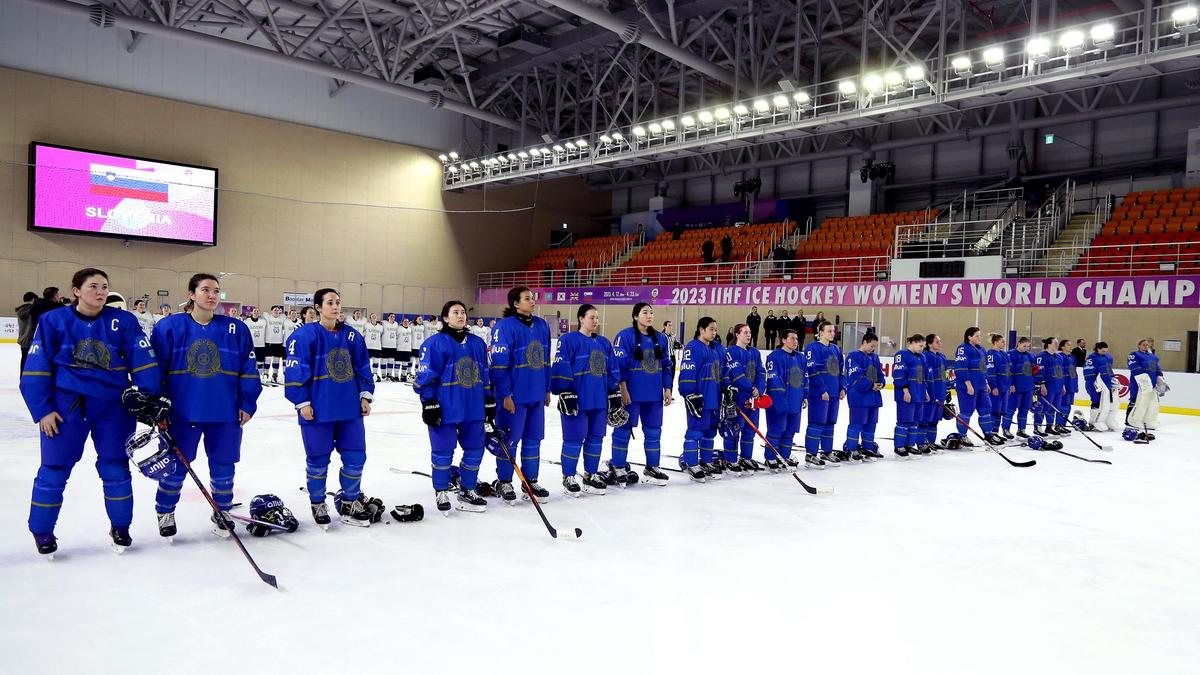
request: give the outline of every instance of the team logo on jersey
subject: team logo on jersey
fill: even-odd
[[[534,340],[529,343],[525,350],[526,361],[530,368],[536,370],[544,368],[545,364],[543,349],[540,341]]]
[[[754,360],[752,360],[747,362],[746,367],[746,374],[752,384],[756,380],[758,363]]]
[[[711,379],[715,381],[720,381],[720,366],[718,362],[714,360],[711,364],[710,371]]]
[[[1062,366],[1056,363],[1053,368],[1053,377],[1057,379],[1064,379],[1064,374]]]
[[[874,364],[870,364],[866,369],[865,376],[871,383],[876,384],[879,382],[879,373]]]
[[[205,378],[212,377],[221,370],[220,354],[217,346],[211,339],[198,339],[188,348],[187,359],[188,373],[199,378]]]
[[[826,368],[829,374],[835,376],[840,375],[840,359],[836,356],[831,356],[827,357]]]
[[[351,381],[354,376],[354,371],[351,357],[349,351],[344,348],[336,348],[329,351],[326,357],[326,368],[330,379],[336,383],[345,383]]]
[[[660,372],[660,364],[658,359],[656,358],[653,350],[647,351],[643,349],[642,362],[642,367],[645,372],[649,374],[655,374]]]
[[[793,365],[789,372],[789,386],[793,388],[799,388],[803,386],[804,380],[804,373],[802,368],[797,365]]]
[[[597,377],[604,377],[607,371],[607,358],[602,350],[595,349],[590,352],[588,363],[588,373]]]
[[[1032,376],[1034,373],[1034,364],[1030,361],[1025,361],[1022,365],[1021,371],[1023,375],[1028,376]]]
[[[947,379],[947,372],[944,361],[936,366],[936,371],[938,381],[943,381]]]
[[[76,343],[73,352],[73,359],[76,365],[91,368],[109,369],[111,362],[111,353],[107,344],[99,340],[87,338]]]
[[[471,356],[462,356],[455,362],[455,375],[458,381],[459,385],[465,388],[472,388],[481,382],[479,366]]]
[[[913,371],[913,381],[917,383],[925,383],[925,368],[914,368]]]

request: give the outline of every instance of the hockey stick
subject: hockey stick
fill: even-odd
[[[1036,460],[1031,460],[1016,462],[1010,459],[989,443],[985,437],[969,425],[970,424],[955,412],[952,412],[953,417],[968,430],[982,441],[985,445],[985,447],[993,450],[1008,463],[1012,466],[1023,468],[1031,467],[1036,465]],[[950,413],[950,408],[943,402],[943,408]]]
[[[781,454],[742,410],[738,407],[738,412],[744,419],[746,423],[775,454],[778,460],[785,466],[787,466]],[[810,494],[833,494],[833,488],[818,488],[808,485],[798,476],[797,472],[792,472],[793,477],[801,485],[804,490]]]
[[[421,476],[429,478],[432,478],[432,474],[416,470],[410,470],[402,469],[395,467],[389,467],[389,471],[399,474],[408,474]]]
[[[190,463],[168,432],[168,424],[165,420],[159,422],[160,433],[169,441],[177,457],[182,463],[200,491],[212,508],[218,518],[234,514],[223,513],[192,467]],[[234,530],[230,529],[229,534],[262,581],[277,589],[278,585],[275,576],[265,572],[258,566]]]
[[[686,473],[685,471],[665,466],[659,466],[653,468],[658,468],[667,471],[678,473]],[[647,467],[648,465],[644,463],[639,463],[630,461],[627,463],[631,465],[638,466]]]
[[[1112,446],[1103,446],[1099,444],[1084,431],[1080,429],[1075,429],[1101,451],[1111,452],[1114,450]],[[1047,401],[1043,400],[1042,404],[1046,406],[1057,414],[1067,418],[1064,414]]]
[[[1069,456],[1086,462],[1106,464],[1110,465],[1113,463],[1109,460],[1097,459],[1090,459],[1057,449],[1053,449],[1042,448],[1039,450],[1047,450]]]
[[[229,512],[225,512],[225,515],[236,520],[250,524],[255,524],[279,531],[288,532],[287,528],[268,522]]]
[[[507,460],[512,466],[522,485],[528,497],[535,507],[542,521],[552,538],[558,539],[558,532],[548,520],[532,489],[516,461],[513,457],[501,433],[492,426],[492,431],[496,433],[497,440]],[[575,539],[581,538],[583,531],[579,528],[574,528],[572,534]]]

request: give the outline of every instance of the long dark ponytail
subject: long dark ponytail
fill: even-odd
[[[636,341],[633,353],[635,359],[640,362],[643,358],[643,353],[640,336],[641,334],[637,318],[644,307],[652,307],[651,303],[639,302],[634,305],[631,315],[633,320],[632,325],[635,331],[635,337]],[[660,361],[663,357],[663,349],[659,343],[658,332],[651,323],[647,328],[647,334],[652,340],[654,344],[655,354],[655,358]]]

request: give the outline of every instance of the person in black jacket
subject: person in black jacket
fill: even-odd
[[[23,370],[36,325],[30,319],[30,314],[34,303],[38,298],[37,294],[31,291],[24,294],[22,304],[14,308],[18,322],[18,334],[17,341],[21,350],[20,369]]]
[[[35,301],[30,309],[29,320],[35,331],[41,315],[51,310],[59,308],[63,306],[61,294],[58,287],[46,287],[43,291],[41,298]]]
[[[789,327],[797,331],[800,347],[802,348],[804,344],[808,323],[804,316],[803,309],[799,309],[793,318]]]
[[[1088,355],[1086,348],[1086,340],[1081,338],[1076,340],[1076,346],[1072,349],[1071,354],[1075,361],[1077,368],[1083,368]]]
[[[762,318],[758,312],[757,306],[753,306],[751,312],[746,318],[746,324],[750,329],[752,338],[751,345],[757,348],[758,346],[757,342]]]
[[[733,243],[730,236],[726,235],[720,240],[721,256],[721,261],[726,263],[731,261],[733,254]]]
[[[765,334],[766,344],[766,349],[770,350],[774,350],[778,331],[778,320],[775,316],[772,310],[768,310],[768,313],[763,322],[763,326]]]
[[[714,262],[714,246],[712,240],[708,239],[703,242],[702,247],[702,258],[705,264]]]

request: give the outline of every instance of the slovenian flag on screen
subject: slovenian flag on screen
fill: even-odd
[[[157,180],[146,172],[116,171],[112,168],[92,165],[90,175],[90,194],[160,202],[168,202],[168,183]]]

